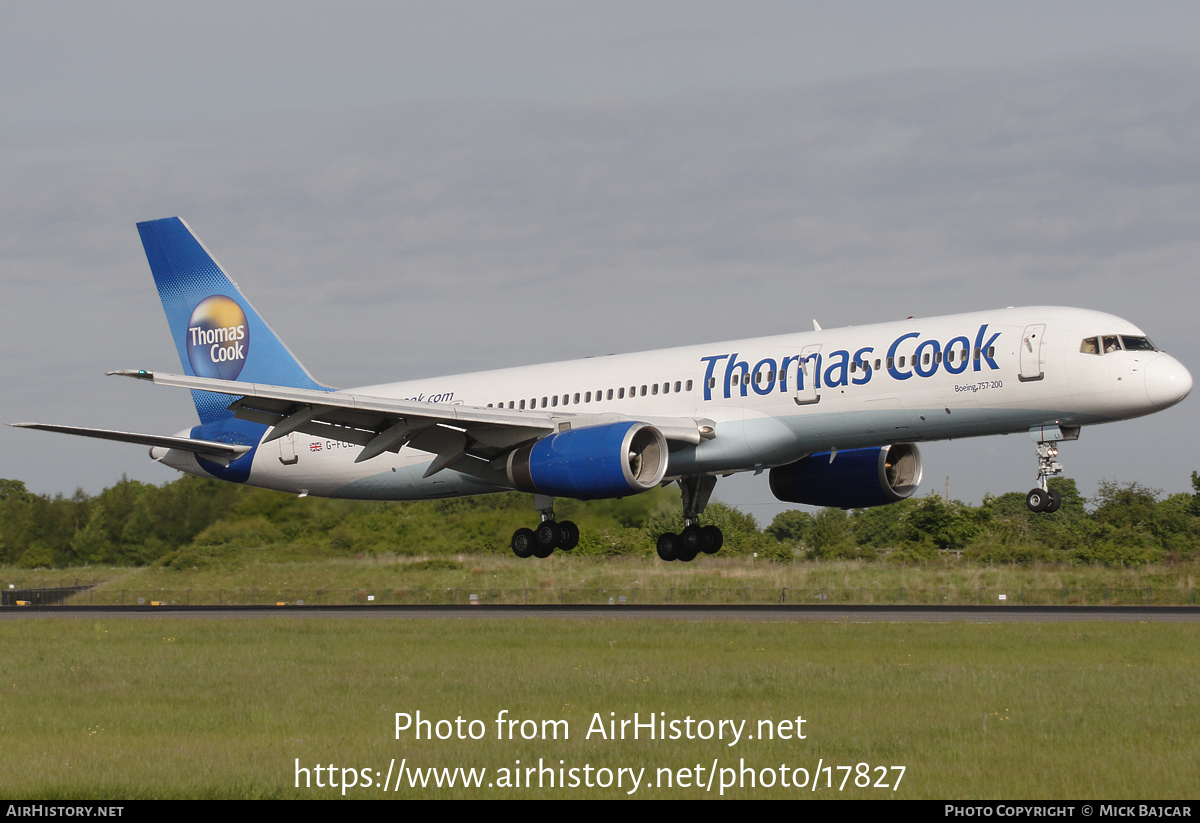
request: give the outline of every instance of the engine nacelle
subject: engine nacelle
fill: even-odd
[[[662,433],[650,425],[628,421],[559,432],[511,452],[507,462],[507,475],[510,482],[518,490],[548,495],[585,499],[622,497],[646,491],[661,483],[666,471],[668,458],[667,442]]]
[[[831,463],[829,451],[810,455],[792,464],[772,469],[769,474],[770,487],[775,497],[782,501],[816,506],[849,509],[884,505],[906,499],[914,493],[922,478],[922,462],[918,449],[913,444],[899,444],[890,446],[837,451]]]

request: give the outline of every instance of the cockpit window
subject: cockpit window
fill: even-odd
[[[1146,337],[1122,335],[1121,338],[1123,345],[1126,350],[1137,351],[1157,351],[1153,345]]]
[[[1134,351],[1158,351],[1146,337],[1126,335],[1106,335],[1101,337],[1087,338],[1082,340],[1080,349],[1081,353],[1096,354],[1116,352],[1121,350]]]

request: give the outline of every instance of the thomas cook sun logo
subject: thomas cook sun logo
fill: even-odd
[[[250,342],[248,324],[244,310],[232,299],[223,295],[213,295],[200,302],[192,312],[186,332],[186,348],[190,364],[196,376],[231,380],[235,380],[244,367]]]

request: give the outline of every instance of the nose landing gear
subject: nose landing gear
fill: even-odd
[[[1061,496],[1049,488],[1048,481],[1050,477],[1059,474],[1063,471],[1063,465],[1054,460],[1058,453],[1057,445],[1052,441],[1042,441],[1037,443],[1037,449],[1039,458],[1038,481],[1038,486],[1028,493],[1026,499],[1027,505],[1031,511],[1039,513],[1043,512],[1050,513],[1057,510],[1061,503]]]
[[[1057,441],[1078,439],[1080,427],[1064,427],[1056,425],[1035,427],[1029,431],[1036,444],[1038,455],[1038,474],[1037,487],[1028,492],[1026,498],[1027,506],[1031,511],[1039,513],[1051,513],[1058,510],[1062,502],[1060,493],[1049,488],[1049,478],[1062,473],[1064,466],[1055,460],[1058,455]]]
[[[1042,512],[1051,513],[1057,510],[1061,503],[1061,497],[1056,491],[1047,489],[1036,488],[1027,493],[1027,505],[1031,511],[1040,513]]]

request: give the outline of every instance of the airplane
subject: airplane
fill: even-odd
[[[299,494],[353,499],[416,500],[521,490],[532,493],[540,523],[514,532],[510,548],[521,558],[574,549],[580,537],[576,524],[554,518],[554,498],[620,498],[675,482],[682,490],[684,530],[659,536],[656,549],[661,559],[687,561],[722,548],[721,530],[700,522],[718,478],[740,472],[768,473],[770,489],[783,502],[850,509],[890,504],[911,497],[923,477],[919,442],[1027,431],[1037,448],[1037,484],[1026,496],[1033,512],[1055,512],[1062,500],[1047,480],[1062,471],[1057,444],[1078,439],[1082,427],[1148,415],[1179,403],[1193,388],[1190,372],[1128,321],[1097,311],[1057,307],[1016,308],[827,330],[814,323],[813,331],[337,390],[314,381],[182,219],[174,217],[137,224],[184,374],[126,369],[109,373],[191,390],[200,424],[170,436],[33,423],[10,425],[146,445],[153,459],[183,472]]]

